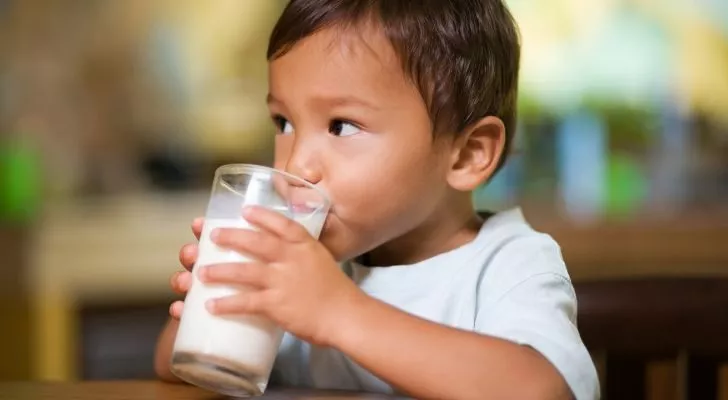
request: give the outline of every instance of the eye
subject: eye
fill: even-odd
[[[354,135],[360,132],[362,130],[354,124],[350,122],[342,120],[336,119],[331,121],[329,127],[329,131],[332,135],[337,136],[344,137]]]
[[[293,127],[288,120],[283,117],[279,115],[277,115],[273,117],[274,122],[279,133],[280,134],[284,135],[288,135],[293,133]]]

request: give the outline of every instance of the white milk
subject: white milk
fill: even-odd
[[[210,232],[219,227],[252,229],[244,219],[207,219],[200,239],[198,260],[193,269],[193,284],[185,299],[184,309],[173,351],[173,372],[189,382],[230,395],[238,395],[241,390],[256,394],[262,394],[267,386],[268,378],[282,338],[282,331],[272,322],[265,318],[256,316],[215,316],[209,313],[205,307],[206,300],[229,296],[247,290],[242,287],[203,284],[197,277],[200,269],[212,264],[246,262],[250,259],[236,252],[219,248],[210,239]],[[314,237],[318,237],[326,215],[311,216],[299,221]]]

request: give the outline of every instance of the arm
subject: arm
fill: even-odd
[[[579,398],[591,398],[597,387],[596,374],[588,370],[591,363],[574,324],[576,304],[568,284],[562,278],[550,279],[553,273],[537,274],[526,268],[517,276],[505,282],[496,275],[499,290],[495,299],[474,299],[480,306],[474,321],[474,330],[483,334],[459,331],[414,317],[367,295],[342,271],[328,250],[310,237],[303,227],[281,215],[264,209],[252,207],[244,209],[244,218],[260,230],[221,229],[212,232],[212,237],[216,244],[267,261],[209,266],[200,271],[200,279],[207,284],[246,285],[260,289],[217,299],[208,303],[207,308],[214,314],[256,314],[265,315],[302,340],[337,349],[366,369],[403,391],[417,398],[482,399],[484,395],[495,398],[560,399],[571,397],[569,379],[579,391]],[[517,263],[513,260],[503,260],[502,264],[511,268]],[[543,253],[530,251],[526,255],[541,258]],[[543,269],[541,261],[532,268]],[[525,253],[516,247],[516,254]]]
[[[409,395],[420,398],[482,399],[484,395],[494,398],[543,399],[571,399],[570,390],[558,371],[540,354],[530,348],[492,337],[454,329],[430,322],[405,313],[365,295],[356,300],[347,320],[347,324],[338,329],[330,344],[368,370]]]
[[[170,318],[159,336],[155,352],[154,366],[155,372],[160,380],[168,382],[180,382],[182,381],[170,372],[170,364],[172,349],[179,325],[179,321],[174,318]]]

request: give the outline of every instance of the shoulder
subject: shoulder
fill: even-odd
[[[536,231],[525,220],[520,210],[516,209],[494,215],[486,221],[477,238],[481,264],[481,272],[479,282],[479,292],[484,293],[492,299],[501,297],[514,288],[533,279],[546,279],[565,283],[562,287],[573,294],[569,275],[558,244],[550,235]]]
[[[531,347],[540,353],[556,367],[578,399],[598,398],[599,386],[596,371],[586,348],[581,340],[576,324],[577,310],[576,297],[558,245],[550,236],[533,230],[518,212],[484,226],[479,239],[486,252],[478,285],[475,321],[475,331]]]

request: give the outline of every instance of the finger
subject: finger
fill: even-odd
[[[175,293],[180,294],[181,294],[178,285],[178,280],[179,276],[182,272],[180,271],[173,273],[170,279],[170,286]]]
[[[201,239],[200,238],[204,223],[204,218],[200,217],[193,219],[192,227],[192,231],[197,240]]]
[[[219,228],[212,232],[211,237],[214,243],[223,248],[230,249],[246,255],[256,260],[267,262],[275,261],[280,255],[284,244],[279,238],[268,233],[247,229]]]
[[[260,229],[274,234],[283,239],[290,242],[300,242],[311,239],[310,235],[302,225],[287,217],[277,212],[261,207],[246,207],[243,211],[243,217],[250,223]]]
[[[171,304],[171,305],[169,309],[169,313],[171,317],[175,319],[179,319],[181,316],[184,306],[183,302],[181,301],[176,301]]]
[[[194,265],[197,260],[198,256],[198,244],[187,244],[182,247],[179,255],[179,259],[184,268],[190,271]]]
[[[216,315],[229,314],[260,314],[264,312],[265,306],[265,299],[264,292],[260,291],[254,291],[216,299],[211,299],[206,302],[206,307],[209,312]]]
[[[192,284],[192,276],[190,272],[186,271],[177,272],[171,277],[170,284],[173,290],[178,294],[184,294],[188,292]]]
[[[231,284],[264,288],[268,287],[272,270],[268,265],[258,262],[250,262],[248,263],[241,263],[219,264],[207,266],[201,269],[199,273],[200,279],[206,283],[216,283]]]

